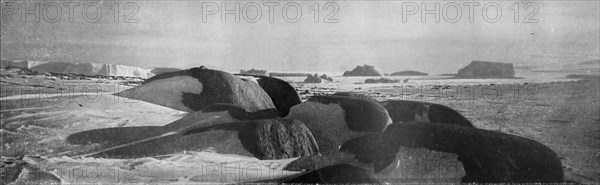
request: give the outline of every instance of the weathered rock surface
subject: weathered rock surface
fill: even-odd
[[[162,137],[150,137],[132,141],[130,145],[112,149],[93,154],[92,157],[116,158],[132,158],[147,157],[178,153],[186,151],[198,151],[210,147],[215,149],[218,153],[243,155],[256,157],[260,159],[280,159],[297,157],[320,154],[316,141],[307,127],[301,122],[296,120],[278,119],[264,119],[262,120],[254,120],[241,122],[237,121],[224,123],[223,120],[216,120],[217,123],[212,123],[204,125],[199,125],[177,133],[165,132]],[[177,123],[181,126],[186,125],[183,123]]]
[[[337,96],[346,96],[358,98],[367,100],[368,101],[377,102],[377,100],[367,95],[363,94],[361,94],[353,92],[337,92],[332,95]]]
[[[343,76],[382,76],[385,74],[381,71],[383,70],[378,69],[373,66],[367,65],[363,65],[365,66],[358,66],[351,71],[348,71],[344,72]]]
[[[473,79],[471,78],[480,79],[494,79],[511,78],[515,78],[514,75],[515,75],[514,68],[512,63],[491,62],[483,61],[473,61],[469,65],[463,68],[458,70],[458,72],[454,78],[464,78]]]
[[[243,121],[247,120],[266,119],[272,119],[276,118],[280,113],[274,108],[270,109],[266,109],[254,112],[249,112],[245,111],[243,107],[234,104],[228,103],[215,103],[205,107],[200,111],[205,112],[211,112],[228,111],[229,115],[238,120]]]
[[[319,154],[318,146],[309,129],[301,122],[296,120],[276,119],[264,120],[258,121],[254,132],[258,145],[257,157],[260,159],[280,159],[314,155]]]
[[[312,102],[318,102],[324,104],[338,104],[345,110],[345,120],[349,128],[354,131],[359,131],[378,132],[383,130],[389,124],[391,124],[391,120],[386,109],[370,98],[358,96],[314,96],[307,101]]]
[[[314,184],[318,183],[321,184],[384,184],[376,178],[373,174],[362,168],[347,164],[337,164],[315,170],[307,173],[300,176],[284,182],[285,183],[298,183],[307,184],[305,183]]]
[[[154,74],[155,75],[159,75],[165,73],[180,71],[183,70],[178,68],[161,67],[155,67],[150,69],[150,73]]]
[[[325,153],[330,152],[337,152],[339,145],[352,138],[371,132],[382,132],[391,121],[385,108],[370,99],[366,98],[346,96],[316,96],[309,99],[308,101],[293,107],[290,112],[288,118],[293,119],[297,119],[303,122],[311,131],[315,137],[321,151]]]
[[[394,123],[407,122],[413,121],[424,122],[431,122],[452,124],[457,125],[471,127],[475,127],[469,120],[459,113],[449,107],[442,105],[438,104],[414,101],[400,100],[390,100],[380,103],[385,107]]]
[[[390,76],[426,76],[429,74],[427,73],[417,71],[409,70],[408,70],[406,71],[402,71],[391,73]]]
[[[458,155],[449,153],[439,152],[423,148],[414,148],[400,147],[399,151],[387,153],[391,162],[386,164],[380,169],[376,171],[372,162],[380,159],[378,154],[382,154],[380,150],[370,151],[372,149],[379,149],[392,148],[376,141],[379,140],[367,140],[369,145],[360,145],[362,153],[343,151],[327,155],[309,156],[302,157],[286,165],[284,169],[294,171],[313,170],[336,164],[348,164],[363,168],[369,172],[373,172],[377,179],[384,182],[393,184],[402,183],[460,183],[465,174],[462,164],[458,159]],[[349,141],[342,146],[342,148],[347,148],[348,144],[355,141],[364,141],[364,136],[379,135],[381,134],[372,133]],[[363,157],[359,161],[357,157]]]
[[[262,120],[255,120],[243,122],[236,122],[188,130],[182,135],[202,135],[206,131],[218,130],[222,129],[227,130],[233,130],[238,132],[238,137],[241,142],[242,146],[256,157],[260,159],[281,159],[306,156],[319,154],[319,149],[315,139],[309,129],[301,122],[297,120],[283,119],[264,119]]]
[[[287,82],[281,79],[272,77],[252,75],[239,75],[242,76],[252,76],[256,78],[259,85],[268,95],[279,112],[279,117],[284,117],[288,115],[291,108],[292,107],[302,102],[299,96],[294,87],[293,87]]]
[[[239,122],[239,121],[231,116],[228,111],[212,112],[199,112],[201,111],[188,114],[184,117],[162,126],[145,126],[123,127],[104,128],[98,129],[88,130],[71,134],[66,137],[66,141],[71,144],[87,146],[88,145],[100,145],[96,148],[92,148],[92,151],[86,150],[79,152],[75,152],[76,155],[92,152],[121,145],[131,144],[140,141],[170,133],[174,133],[178,132],[183,133],[187,129],[192,128],[207,127],[226,123]],[[210,142],[214,138],[209,138],[203,141]],[[158,138],[154,140],[162,140]]]
[[[393,183],[429,183],[433,182],[440,183],[458,183],[465,175],[463,167],[456,154],[444,153],[422,148],[409,148],[395,145],[396,139],[387,135],[388,131],[385,133],[372,133],[351,140],[343,144],[340,148],[340,152],[347,152],[354,155],[356,160],[363,164],[373,164],[373,170],[381,181]]]
[[[354,154],[347,152],[338,152],[334,153],[319,155],[314,155],[301,157],[293,161],[286,165],[283,169],[291,171],[297,171],[316,170],[328,166],[338,164],[349,164],[363,168],[368,169],[371,167],[367,164],[362,163],[356,159]]]
[[[423,147],[431,150],[457,154],[459,159],[463,164],[466,175],[461,182],[493,183],[564,182],[564,175],[560,159],[551,149],[533,140],[517,136],[474,128],[440,123],[409,122],[398,124],[393,124],[388,127],[384,134],[378,136],[374,134],[355,139],[344,144],[341,149],[355,154],[360,161],[374,163],[380,167],[391,161],[390,151],[398,151],[401,146],[413,148]]]
[[[257,84],[252,82],[241,80],[240,78],[228,73],[220,71],[201,68],[193,68],[187,70],[165,73],[153,77],[147,80],[140,86],[117,93],[120,96],[144,101],[173,108],[179,110],[191,112],[200,110],[204,107],[214,103],[231,103],[242,107],[249,112],[254,112],[275,107],[267,93]]]
[[[373,164],[374,172],[379,172],[392,163],[396,158],[399,148],[393,147],[392,143],[394,138],[385,137],[384,133],[370,133],[353,139],[346,142],[340,147],[340,151],[344,152],[348,152],[354,154],[356,159],[361,162],[367,164]]]

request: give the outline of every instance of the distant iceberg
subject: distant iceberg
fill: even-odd
[[[115,76],[134,77],[147,78],[150,71],[146,69],[138,67],[115,64],[86,63],[78,63],[56,62],[38,61],[6,60],[2,60],[0,67],[3,68],[12,67],[16,67],[25,69],[29,69],[33,71],[42,72],[65,73],[69,73],[87,75],[98,75]]]

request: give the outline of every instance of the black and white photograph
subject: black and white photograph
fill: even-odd
[[[463,1],[441,0],[220,0],[0,0],[0,184],[368,184],[493,184],[504,183],[600,184],[600,0],[469,0]]]

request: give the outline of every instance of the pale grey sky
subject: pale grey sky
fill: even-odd
[[[413,4],[423,9],[421,2],[401,1],[347,1],[335,3],[339,9],[333,17],[339,23],[322,23],[325,16],[332,12],[333,7],[324,10],[325,1],[282,1],[274,9],[274,23],[269,22],[269,8],[263,4],[271,1],[255,1],[261,7],[262,15],[257,23],[247,23],[242,14],[240,23],[235,23],[233,15],[227,15],[227,23],[221,23],[221,12],[206,16],[206,24],[203,19],[203,4],[213,1],[118,1],[120,9],[119,22],[114,23],[114,9],[108,8],[116,1],[103,1],[100,5],[102,16],[97,23],[86,22],[82,13],[93,19],[96,14],[93,5],[83,12],[83,4],[91,1],[81,1],[79,6],[74,6],[73,22],[69,22],[68,8],[64,3],[77,1],[58,1],[62,11],[61,16],[55,24],[42,16],[53,19],[57,11],[45,1],[41,2],[41,21],[36,23],[34,14],[26,15],[24,23],[21,19],[22,8],[13,11],[11,2],[26,3],[28,10],[34,7],[33,1],[2,1],[1,59],[9,59],[126,64],[144,67],[159,66],[184,68],[202,65],[225,70],[236,71],[240,69],[258,68],[274,71],[344,71],[363,64],[374,65],[388,72],[404,70],[416,70],[434,73],[452,73],[474,60],[509,62],[520,64],[571,63],[600,58],[600,1],[543,1],[535,2],[539,11],[532,16],[539,23],[524,23],[523,19],[532,12],[534,5],[524,10],[525,1],[479,1],[479,6],[474,6],[474,15],[469,15],[468,6],[459,1],[462,12],[456,23],[450,23],[443,19],[455,17],[456,11],[450,1],[425,1],[427,8],[432,9],[435,3],[448,7],[447,14],[441,13],[440,23],[436,23],[433,15],[427,15],[425,24],[421,20],[420,12],[410,16],[403,22],[403,6],[410,9]],[[283,7],[288,3],[299,3],[303,16],[295,23],[286,22],[282,17]],[[483,7],[490,3],[498,3],[503,15],[494,24],[483,19]],[[256,14],[255,9],[249,5],[250,1],[225,1],[230,10],[235,2],[247,7],[247,18],[253,18]],[[139,8],[133,17],[138,23],[123,23],[124,16],[132,12],[134,7]],[[314,10],[315,2],[319,3],[319,23],[314,23]],[[495,8],[491,6],[486,11],[490,19],[495,17]],[[519,4],[518,23],[514,23],[515,7],[515,3]],[[289,7],[287,12],[289,17],[295,17],[295,7]],[[135,6],[126,6],[125,2],[135,2]],[[219,12],[223,9],[221,2],[217,2]],[[474,18],[472,24],[468,17]]]

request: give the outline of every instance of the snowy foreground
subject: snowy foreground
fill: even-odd
[[[2,110],[8,116],[2,118],[6,127],[17,127],[14,132],[2,130],[4,137],[11,143],[4,143],[3,156],[15,156],[20,153],[36,153],[42,156],[26,156],[21,159],[9,157],[3,157],[3,161],[15,161],[12,166],[5,166],[6,171],[18,165],[25,165],[18,181],[35,182],[90,183],[110,184],[117,183],[198,183],[213,182],[228,183],[251,182],[274,182],[302,175],[303,171],[284,170],[289,164],[299,158],[275,160],[260,160],[254,157],[232,154],[221,154],[216,148],[208,147],[201,151],[188,151],[181,153],[159,156],[130,159],[114,159],[83,157],[71,154],[97,150],[97,144],[83,145],[69,145],[65,140],[71,134],[87,130],[116,127],[147,126],[162,126],[182,118],[189,113],[146,102],[119,97],[107,93],[103,94],[53,95],[20,95],[4,97],[2,102],[20,101],[20,105],[29,105],[25,101],[36,102],[34,107],[26,107]],[[455,155],[418,149],[404,148],[398,155],[398,160],[376,176],[390,181],[417,182],[439,181],[450,182],[458,182],[465,173]],[[211,114],[210,119],[233,119],[224,114]],[[452,163],[440,166],[440,158],[449,159]],[[41,96],[45,97],[44,101],[33,100]]]
[[[98,183],[102,184],[123,183],[186,183],[215,182],[228,183],[265,181],[295,176],[301,173],[297,171],[288,171],[281,169],[297,158],[278,160],[261,160],[251,157],[236,155],[220,154],[206,151],[204,152],[187,152],[183,154],[176,154],[165,156],[130,159],[73,158],[69,157],[55,157],[51,158],[41,157],[26,157],[22,160],[28,163],[24,169],[30,173],[24,173],[20,176],[32,175],[35,181],[51,181],[50,175],[44,176],[39,173],[50,173],[59,178],[64,183]],[[28,182],[33,182],[29,178],[23,177]]]

